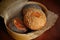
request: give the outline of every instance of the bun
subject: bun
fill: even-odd
[[[25,10],[27,12],[24,12],[24,24],[29,28],[32,30],[38,30],[44,27],[46,23],[46,16],[44,12],[40,9],[33,8],[29,8]]]
[[[24,23],[20,20],[21,19],[17,17],[13,19],[13,22],[15,26],[19,31],[20,29],[20,32],[24,33],[24,32],[28,31],[27,30],[23,24]]]

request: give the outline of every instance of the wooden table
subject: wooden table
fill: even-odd
[[[60,1],[58,0],[29,0],[31,1],[35,1],[40,2],[45,5],[48,9],[54,12],[59,15],[59,17],[57,21],[53,27],[40,36],[37,38],[33,40],[60,40],[60,3],[59,5]],[[14,40],[7,32],[3,21],[4,19],[0,17],[0,40]]]

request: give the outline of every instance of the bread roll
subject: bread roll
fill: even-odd
[[[14,18],[13,22],[17,29],[18,29],[25,32],[27,31],[23,24],[24,23],[20,20],[21,19],[17,17],[15,18]]]
[[[44,27],[46,23],[46,16],[44,12],[40,9],[35,8],[31,7],[32,8],[29,8],[25,10],[27,12],[24,12],[24,24],[29,28],[32,30],[38,30]]]

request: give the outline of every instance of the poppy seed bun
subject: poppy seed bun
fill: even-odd
[[[44,12],[40,9],[33,7],[29,7],[31,8],[27,8],[23,10],[24,12],[23,11],[24,17],[24,24],[29,28],[32,30],[38,30],[44,27],[46,23],[46,16]]]

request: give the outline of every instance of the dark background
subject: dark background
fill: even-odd
[[[43,4],[50,10],[54,12],[59,15],[59,17],[57,21],[53,27],[40,36],[37,38],[33,40],[60,40],[60,1],[58,0],[28,0],[31,1],[35,1],[39,2]],[[0,18],[0,40],[14,40],[8,33],[6,30],[4,23],[4,20],[1,16]],[[0,0],[1,3],[3,1],[1,0]]]

